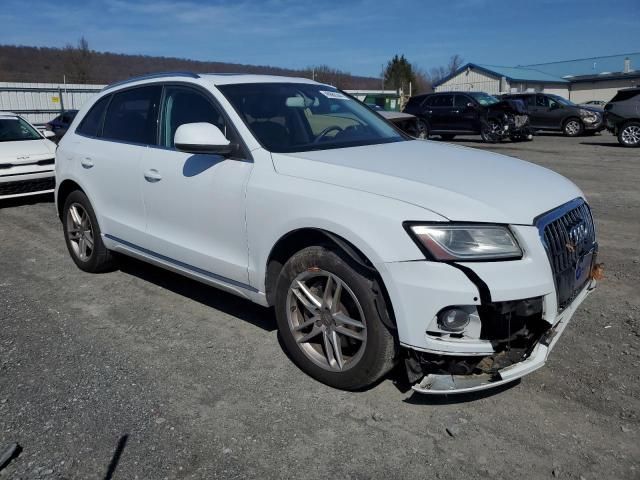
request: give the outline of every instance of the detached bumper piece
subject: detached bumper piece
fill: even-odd
[[[5,182],[0,182],[0,197],[8,195],[15,195],[52,190],[55,188],[55,177],[50,177],[31,180],[25,180]]]

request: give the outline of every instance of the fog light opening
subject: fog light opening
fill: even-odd
[[[471,320],[469,312],[461,308],[454,307],[452,308],[448,308],[440,312],[437,317],[437,323],[439,328],[444,331],[451,332],[462,332],[469,324]]]

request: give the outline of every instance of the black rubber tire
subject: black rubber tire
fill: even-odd
[[[498,120],[490,119],[485,122],[482,122],[480,134],[481,138],[484,143],[494,144],[502,142],[502,137],[498,135],[493,135],[488,131],[489,123],[491,122],[498,123]]]
[[[416,138],[423,139],[429,139],[429,126],[426,120],[425,120],[421,118],[417,118],[416,121]]]
[[[577,137],[583,134],[584,132],[584,126],[582,122],[579,118],[575,117],[571,117],[571,118],[566,119],[564,123],[563,124],[563,132],[565,136],[570,137]],[[575,121],[576,121],[579,126],[578,130],[576,132],[572,133],[568,132],[567,129],[568,123]]]
[[[626,128],[632,127],[636,127],[640,128],[640,122],[636,121],[629,121],[622,125],[619,130],[617,135],[618,141],[622,146],[629,148],[636,148],[640,147],[640,142],[634,143],[628,143],[623,140],[623,133]]]
[[[314,246],[299,251],[288,260],[283,267],[276,285],[276,294],[275,309],[278,328],[284,345],[290,356],[300,369],[317,380],[332,387],[345,390],[359,390],[370,386],[385,375],[394,367],[398,349],[394,335],[381,319],[376,306],[375,282],[364,273],[363,269],[341,252],[332,250],[326,247]],[[351,288],[361,305],[367,325],[367,341],[364,352],[357,364],[343,372],[328,371],[313,363],[300,348],[289,328],[286,309],[286,301],[290,285],[299,274],[312,268],[318,268],[337,275]]]
[[[445,141],[450,141],[454,139],[456,135],[454,134],[440,134],[441,139]]]
[[[108,271],[113,269],[115,262],[113,255],[106,247],[102,241],[101,232],[95,213],[86,195],[81,190],[76,190],[68,195],[63,206],[62,215],[63,231],[67,248],[71,257],[74,262],[81,270],[92,273],[98,273]],[[67,217],[69,208],[75,203],[80,204],[88,214],[92,224],[93,230],[94,247],[88,260],[84,261],[79,258],[75,253],[72,248],[67,229]]]

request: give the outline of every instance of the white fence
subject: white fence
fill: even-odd
[[[10,111],[22,115],[31,122],[37,124],[45,123],[58,115],[64,110],[78,109],[96,93],[102,89],[105,85],[67,84],[45,83],[22,83],[0,82],[0,111]]]

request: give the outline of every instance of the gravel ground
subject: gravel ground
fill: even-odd
[[[534,142],[486,146],[471,136],[456,143],[497,151],[547,166],[571,178],[585,191],[593,207],[607,277],[581,307],[544,368],[507,387],[477,395],[437,398],[412,394],[397,371],[371,390],[355,393],[337,391],[311,380],[291,363],[279,345],[272,311],[134,260],[125,260],[118,271],[100,275],[83,274],[68,257],[51,197],[0,203],[0,450],[16,441],[24,450],[0,472],[0,478],[160,479],[165,478],[427,478],[436,479],[511,478],[640,479],[640,252],[640,151],[621,148],[610,134],[573,139],[552,135],[535,137]]]

